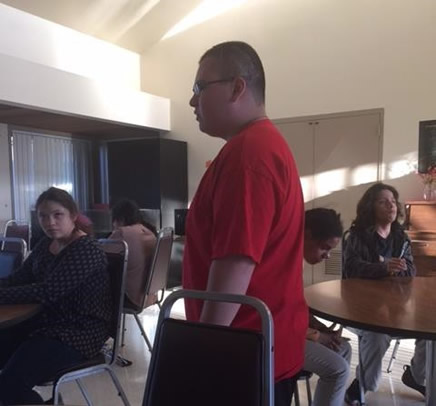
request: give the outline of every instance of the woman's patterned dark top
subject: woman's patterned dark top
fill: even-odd
[[[106,254],[89,238],[85,236],[76,240],[63,249],[58,255],[53,255],[49,250],[51,239],[45,238],[38,244],[20,268],[8,277],[0,280],[0,304],[39,303],[43,305],[43,310],[37,317],[37,327],[31,335],[39,335],[56,339],[76,349],[88,358],[95,356],[101,349],[108,337],[111,314],[111,304]]]

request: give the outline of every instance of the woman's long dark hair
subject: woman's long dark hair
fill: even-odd
[[[135,201],[127,199],[124,199],[119,201],[113,206],[112,211],[112,221],[116,221],[128,226],[136,224],[142,224],[156,235],[157,231],[155,227],[149,223],[145,221],[140,211],[139,207]]]
[[[393,195],[396,201],[397,211],[397,216],[391,226],[393,229],[402,228],[398,220],[403,217],[402,207],[399,201],[399,193],[394,187],[383,183],[376,183],[367,189],[358,203],[356,217],[352,224],[358,231],[362,231],[367,230],[375,226],[376,222],[375,213],[375,203],[380,192],[384,190],[390,191]]]

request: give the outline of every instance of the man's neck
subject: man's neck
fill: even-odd
[[[241,116],[234,126],[233,125],[234,130],[228,132],[223,138],[228,141],[241,132],[244,128],[253,123],[267,118],[264,106],[259,107],[248,114]]]

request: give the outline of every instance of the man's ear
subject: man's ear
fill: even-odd
[[[247,88],[247,84],[244,78],[240,77],[236,77],[234,80],[233,93],[232,91],[231,100],[232,102],[238,100],[240,96],[244,94]]]

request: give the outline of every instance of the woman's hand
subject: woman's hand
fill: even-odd
[[[390,259],[386,261],[388,273],[393,276],[394,275],[400,272],[408,270],[407,269],[407,265],[405,259],[395,258],[390,258]]]

